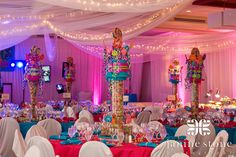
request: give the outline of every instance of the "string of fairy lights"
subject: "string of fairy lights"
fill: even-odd
[[[83,32],[79,32],[79,31],[72,33],[68,33],[62,30],[58,27],[57,27],[47,19],[52,18],[56,15],[50,14],[49,15],[41,16],[28,16],[28,19],[35,19],[42,20],[42,22],[37,24],[30,25],[30,26],[21,27],[14,28],[9,31],[9,30],[0,32],[0,36],[5,36],[9,34],[18,33],[25,31],[29,30],[28,29],[33,27],[34,28],[40,27],[43,25],[48,27],[55,33],[60,35],[61,36],[75,40],[90,41],[95,41],[107,39],[113,38],[112,37],[110,33],[96,34],[91,34]],[[134,25],[129,27],[128,29],[124,29],[122,30],[124,35],[127,34],[131,33],[148,25],[154,22],[160,18],[160,17],[165,16],[165,15],[170,13],[180,5],[179,3],[177,4],[176,4],[172,7],[167,8],[163,9],[162,10],[155,13],[149,17],[139,22]],[[3,20],[7,21],[7,17],[10,20],[27,18],[27,16],[15,17],[13,17],[8,15],[4,17],[0,17],[0,21]]]
[[[38,20],[37,23],[29,24],[31,25],[19,26],[15,27],[8,30],[0,31],[0,37],[11,35],[15,35],[13,34],[18,33],[26,32],[40,28],[47,27],[52,30],[52,32],[64,38],[75,41],[101,41],[105,39],[109,39],[112,37],[110,33],[97,34],[97,35],[81,32],[74,32],[68,33],[62,30],[49,21],[57,16],[54,14],[46,14],[44,15],[38,15],[18,16],[14,16],[8,15],[0,16],[0,22],[12,21],[25,20],[30,20],[34,21]],[[191,43],[186,46],[167,46],[172,44],[169,38],[167,42],[167,40],[161,43],[155,42],[151,44],[134,44],[132,48],[136,50],[131,54],[131,57],[141,57],[145,54],[149,54],[161,52],[184,52],[188,53],[193,47],[197,47],[200,49],[204,50],[216,48],[224,48],[229,47],[236,44],[233,40],[229,40],[219,41],[214,42],[210,41],[206,43],[200,43],[202,42],[191,44]],[[128,29],[123,30],[123,35],[128,34],[133,32],[154,22],[159,18],[168,14],[174,10],[180,4],[177,4],[172,7],[166,8],[161,10],[155,13],[149,17],[137,23]],[[103,46],[79,45],[83,49],[91,53],[102,56],[103,54]],[[74,17],[76,13],[72,12],[70,13],[66,13],[66,16]]]

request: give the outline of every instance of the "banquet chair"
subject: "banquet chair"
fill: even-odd
[[[24,157],[43,157],[40,152],[40,149],[36,146],[34,145],[30,147],[26,153]]]
[[[83,109],[80,107],[76,104],[77,105],[72,105],[72,109],[75,115],[76,115]],[[77,117],[76,116],[76,118],[77,118]]]
[[[205,135],[205,136],[198,133],[196,136],[193,149],[191,156],[192,157],[197,157],[202,156],[202,157],[204,156],[205,157],[207,154],[209,150],[209,148],[208,143],[212,143],[214,140],[216,135],[215,130],[215,129],[212,123],[211,122],[208,128],[210,130],[210,134],[209,135]]]
[[[53,147],[49,141],[45,138],[38,136],[34,136],[30,138],[27,142],[27,150],[31,149],[30,148],[30,147],[35,146],[37,146],[39,148],[41,156],[44,157],[55,157],[55,155]]]
[[[15,130],[20,130],[20,128],[18,122],[14,119],[10,117],[7,117],[0,120],[0,156],[7,157],[16,157],[14,151],[12,149],[14,138]]]
[[[182,144],[176,141],[172,140],[167,140],[169,141],[166,141],[162,143],[155,148],[153,150],[151,153],[151,157],[171,157],[176,153],[182,153],[184,152]]]
[[[74,125],[78,130],[84,130],[88,128],[90,124],[86,122],[78,122],[78,120],[77,120]]]
[[[81,148],[79,154],[79,156],[77,157],[113,157],[113,155],[111,151],[108,146],[107,147],[104,143],[96,141],[90,141],[85,143],[84,143]]]
[[[66,111],[68,116],[68,117],[75,118],[76,118],[76,114],[75,114],[73,109],[71,108],[73,107],[68,106]]]
[[[83,117],[86,117],[89,121],[90,124],[93,124],[94,123],[94,119],[92,114],[87,110],[83,110],[81,111],[80,111],[79,115],[79,119]]]
[[[148,122],[148,125],[151,126],[152,125],[160,127],[158,128],[164,127],[163,124],[158,121],[152,121]]]
[[[209,151],[206,156],[207,157],[223,157],[225,153],[225,149],[228,139],[229,135],[228,134],[225,130],[221,130],[217,135],[209,150]]]
[[[25,141],[28,141],[31,137],[36,136],[40,136],[46,138],[47,138],[47,132],[46,131],[42,126],[38,125],[33,125],[27,132],[26,134]]]
[[[163,108],[160,106],[154,106],[151,111],[150,120],[151,121],[155,121],[160,120],[163,114]]]
[[[48,138],[53,135],[60,135],[62,130],[61,124],[57,121],[53,119],[47,119],[40,121],[36,124],[40,126],[41,126],[46,130],[47,136]]]
[[[90,122],[86,117],[82,117],[76,120],[77,123],[82,122],[90,123]]]
[[[196,135],[189,135],[187,132],[187,130],[190,128],[186,125],[181,125],[183,126],[180,126],[177,130],[175,134],[175,136],[186,136],[187,141],[188,140],[190,148],[190,152],[194,151],[193,150],[193,146],[195,141]]]
[[[17,129],[15,131],[13,144],[12,149],[16,156],[19,157],[24,157],[24,156],[26,152],[26,144],[22,136],[21,132]]]
[[[175,153],[175,154],[170,157],[189,157],[187,154],[183,153]]]
[[[224,157],[236,157],[236,144],[232,144],[234,145],[231,145],[225,148],[225,152]]]
[[[50,105],[46,105],[44,108],[46,112],[51,111],[53,111],[53,107]]]
[[[150,119],[151,111],[145,110],[141,112],[138,114],[136,121],[135,119],[135,122],[136,124],[141,125],[143,123],[148,123]]]

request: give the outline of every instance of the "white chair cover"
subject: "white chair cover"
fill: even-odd
[[[173,157],[189,157],[187,154],[183,153],[175,153],[175,154],[171,156]]]
[[[79,118],[86,117],[89,121],[90,124],[93,124],[94,122],[94,120],[93,116],[90,112],[86,110],[82,110],[81,112],[80,110],[79,117]]]
[[[113,157],[113,155],[111,151],[104,143],[96,141],[89,141],[82,145],[82,146],[79,153],[79,157]]]
[[[147,124],[151,126],[152,125],[158,126],[159,128],[164,127],[163,124],[162,124],[158,121],[151,121]]]
[[[236,117],[234,117],[234,122],[236,122]]]
[[[77,123],[83,122],[90,123],[90,122],[86,117],[82,117],[76,120]]]
[[[72,108],[73,107],[68,106],[67,109],[67,113],[68,117],[75,118],[76,118],[76,116]]]
[[[27,150],[32,146],[37,146],[39,148],[41,156],[44,157],[55,157],[55,156],[54,152],[53,147],[49,141],[45,138],[39,136],[35,136],[31,138],[27,141]]]
[[[151,111],[152,112],[150,116],[150,121],[156,121],[160,119],[161,119],[163,112],[163,110],[161,106],[154,106]]]
[[[78,120],[77,120],[74,125],[78,130],[86,130],[89,126],[90,124],[86,122],[78,122]]]
[[[46,130],[47,136],[48,138],[53,135],[60,135],[62,130],[61,124],[57,121],[53,119],[47,119],[43,120],[37,123],[37,125],[41,126]]]
[[[25,139],[25,141],[28,141],[31,137],[36,136],[40,136],[46,138],[47,138],[47,132],[46,131],[42,126],[38,125],[33,125],[27,132]]]
[[[15,157],[15,154],[12,149],[14,138],[15,130],[20,130],[18,122],[14,119],[10,117],[7,117],[0,120],[0,156],[7,157]]]
[[[36,146],[31,146],[26,153],[24,157],[43,157],[40,152],[40,149]]]
[[[140,126],[133,122],[129,125],[132,125],[132,130],[134,133],[138,133],[141,128]]]
[[[53,107],[50,105],[46,105],[44,108],[46,112],[51,111],[53,111]]]
[[[207,157],[223,157],[225,153],[225,148],[227,147],[226,143],[227,144],[229,134],[228,136],[228,134],[225,130],[221,130],[217,135],[209,150],[209,151],[206,156]]]
[[[143,123],[148,123],[150,120],[151,111],[150,113],[149,110],[145,110],[141,112],[138,114],[136,121],[135,119],[135,123],[138,125],[141,125]]]
[[[193,147],[195,142],[196,136],[195,135],[191,135],[187,134],[187,130],[190,128],[186,125],[181,125],[183,126],[180,126],[177,130],[175,134],[175,136],[186,136],[186,140],[187,139],[189,143],[191,153],[193,151]]]
[[[230,145],[230,146],[225,148],[225,154],[226,152],[225,157],[235,157],[236,155],[236,144],[232,144],[234,145]]]
[[[191,156],[194,157],[199,157],[199,156],[201,157],[206,156],[209,150],[209,144],[207,143],[212,143],[214,140],[216,135],[214,126],[213,126],[211,122],[209,127],[208,127],[210,131],[210,135],[206,135],[204,136],[200,134],[197,134],[196,137],[194,146]]]
[[[17,129],[15,131],[13,144],[12,149],[16,156],[19,157],[24,157],[25,153],[26,153],[26,149],[27,147],[25,142],[20,131]]]
[[[151,156],[152,157],[170,157],[176,153],[181,153],[185,152],[183,150],[182,144],[178,142],[173,140],[169,140],[169,141],[164,142],[159,145],[152,151]]]
[[[77,104],[75,105],[74,106],[73,104],[72,109],[75,115],[82,110]]]

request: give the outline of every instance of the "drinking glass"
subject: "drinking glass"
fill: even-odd
[[[93,131],[91,130],[86,130],[84,134],[85,136],[86,141],[90,141],[92,137],[93,133]]]
[[[73,128],[68,128],[68,134],[70,138],[70,139],[74,136],[74,132]]]
[[[152,140],[153,136],[153,134],[151,130],[148,130],[145,135],[146,138],[149,144]]]

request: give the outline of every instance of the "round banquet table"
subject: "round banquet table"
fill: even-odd
[[[227,140],[233,144],[236,144],[236,127],[216,127],[215,125],[216,134],[222,130],[226,130],[227,131],[229,135],[229,140]],[[23,136],[24,138],[27,132],[30,128],[32,126],[38,123],[36,122],[23,122],[19,123],[20,127],[20,130]],[[62,132],[67,132],[69,127],[70,128],[73,124],[74,126],[74,122],[70,121],[71,122],[60,122],[60,123],[62,127]],[[167,125],[165,125],[167,132],[169,136],[174,136],[176,131],[177,131],[178,127],[174,127]]]
[[[37,122],[21,122],[19,123],[21,134],[22,132],[22,136],[25,137],[27,132],[32,126],[37,124]],[[60,123],[62,127],[62,132],[66,132],[68,131],[68,127],[69,129],[73,124],[74,126],[74,122],[70,121],[72,122],[60,122]]]
[[[126,143],[121,146],[110,147],[110,149],[113,155],[113,157],[150,157],[151,153],[154,148],[148,147],[141,147],[130,143]],[[67,145],[61,145],[59,140],[50,140],[50,141],[53,146],[55,154],[60,156],[61,157],[78,157],[80,149],[82,145],[83,144]],[[184,152],[189,155],[190,155],[190,148],[188,147],[184,147]]]

